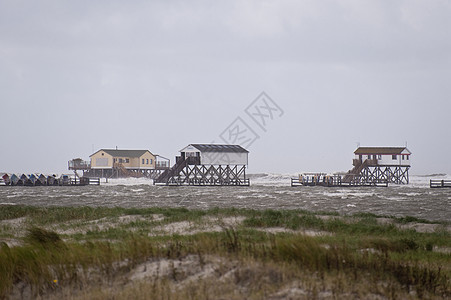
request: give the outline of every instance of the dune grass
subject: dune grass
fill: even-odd
[[[379,225],[377,215],[365,214],[344,217],[333,214],[315,214],[304,211],[216,209],[206,210],[190,210],[182,208],[118,208],[1,206],[0,222],[22,218],[21,231],[11,225],[1,227],[0,238],[9,237],[18,232],[19,245],[12,246],[0,241],[0,298],[13,297],[24,298],[51,297],[110,299],[113,295],[117,299],[133,298],[142,299],[260,299],[264,298],[283,299],[294,293],[297,298],[333,297],[364,298],[380,296],[390,298],[451,298],[451,253],[451,238],[446,223],[440,223],[434,232],[419,232],[396,225],[412,222],[430,224],[434,222],[410,218],[390,218],[392,222]],[[132,280],[131,274],[146,262],[168,262],[170,271],[139,280]],[[177,222],[184,222],[204,229],[195,233],[173,234],[169,233],[153,234],[156,230]],[[241,218],[242,222],[232,226],[222,224],[221,231],[209,231],[215,223],[227,218]],[[191,257],[196,257],[188,269],[176,266]],[[57,233],[58,229],[72,227],[83,230],[63,234]],[[309,236],[302,232],[307,229],[317,230],[321,235]],[[265,229],[278,227],[287,230],[272,234]],[[120,222],[122,216],[136,216],[129,222]],[[207,265],[213,271],[201,276],[208,270]]]

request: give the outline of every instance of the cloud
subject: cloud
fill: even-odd
[[[51,142],[62,152],[57,154],[58,165],[70,158],[72,151],[77,156],[89,155],[93,144],[99,147],[129,146],[147,144],[167,156],[171,156],[186,143],[211,141],[263,90],[280,103],[286,112],[283,121],[286,127],[277,127],[277,138],[269,133],[261,138],[262,154],[252,163],[263,168],[290,168],[289,160],[307,164],[316,160],[306,161],[296,155],[296,150],[312,144],[316,148],[329,148],[328,141],[343,142],[336,149],[353,148],[358,137],[370,144],[409,140],[415,155],[415,144],[426,147],[424,134],[431,125],[445,127],[451,122],[443,115],[450,109],[449,98],[451,90],[446,79],[451,78],[451,5],[449,1],[389,0],[383,1],[332,0],[320,1],[207,1],[191,1],[0,1],[0,117],[5,124],[19,124],[0,141],[4,155],[0,156],[0,166],[8,169],[18,165],[36,164],[36,168],[54,158],[24,162],[15,153],[30,146],[29,127],[22,124],[61,123],[55,130],[61,138],[55,138],[51,130],[42,130],[32,140],[34,147]],[[265,159],[275,140],[285,143],[287,162],[268,165]],[[278,140],[279,136],[298,136],[298,128],[306,124],[317,124],[324,134],[321,139],[314,134],[299,138]],[[430,148],[451,150],[450,142],[436,136]],[[408,130],[392,129],[402,119]],[[343,136],[329,132],[330,127],[345,131]],[[348,154],[337,151],[336,156]]]

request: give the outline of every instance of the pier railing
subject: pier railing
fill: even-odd
[[[317,174],[300,175],[300,176],[295,178],[291,178],[291,186],[340,186],[342,183],[341,176],[337,175],[328,175],[321,173]]]
[[[156,161],[156,163],[155,167],[158,169],[169,169],[170,166],[168,161]]]
[[[363,179],[360,175],[348,174],[345,175],[348,180],[344,182],[341,175],[334,175],[316,174],[312,176],[306,175],[301,175],[295,178],[291,178],[291,187],[300,186],[315,186],[338,187],[358,187],[363,186],[384,187],[388,187],[388,179],[380,179],[368,181]]]
[[[240,179],[232,179],[228,180],[220,179],[211,179],[195,178],[191,178],[187,180],[186,178],[173,178],[163,185],[174,186],[180,186],[184,185],[195,186],[250,186],[250,178]],[[158,182],[156,185],[160,185]]]
[[[70,182],[70,185],[100,185],[100,178],[82,177],[79,178],[75,177],[76,178],[72,178]]]
[[[451,180],[435,180],[431,179],[430,182],[430,188],[451,188]]]
[[[84,170],[92,168],[90,162],[81,160],[79,159],[76,159],[68,161],[68,169],[71,170]]]

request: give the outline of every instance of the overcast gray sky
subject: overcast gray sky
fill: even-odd
[[[451,0],[414,0],[268,1],[40,1],[0,0],[0,117],[2,128],[0,139],[0,172],[67,172],[67,160],[78,157],[88,159],[89,155],[101,148],[144,149],[173,159],[179,150],[190,143],[221,142],[221,135],[238,116],[259,137],[249,148],[250,172],[346,171],[352,167],[353,152],[359,141],[361,146],[404,146],[406,142],[413,155],[411,172],[415,174],[451,173]],[[264,91],[280,108],[261,128],[244,110]]]

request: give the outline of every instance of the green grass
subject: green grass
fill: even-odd
[[[261,299],[295,282],[313,299],[323,289],[340,298],[351,293],[364,298],[369,295],[381,295],[388,298],[404,298],[412,296],[422,298],[451,298],[451,256],[449,252],[436,252],[436,247],[451,248],[450,233],[444,229],[429,233],[404,230],[397,226],[406,222],[433,223],[411,217],[393,218],[393,224],[378,224],[376,214],[361,214],[345,217],[330,213],[328,218],[302,210],[247,210],[229,209],[191,210],[183,208],[125,208],[53,207],[1,206],[0,221],[24,217],[27,221],[22,226],[19,246],[10,247],[4,242],[0,244],[0,298],[16,295],[19,286],[26,286],[30,297],[58,297],[76,289],[80,298],[108,299],[115,295],[121,298],[145,299],[147,295],[160,295],[156,299],[176,299],[180,296],[190,299],[208,299],[226,295],[231,299]],[[125,286],[122,279],[139,265],[149,261],[169,260],[174,264],[194,254],[202,267],[211,256],[221,258],[221,263],[215,265],[214,275],[200,278],[195,284],[183,285],[187,270],[174,267],[169,275],[155,277],[149,282],[135,282]],[[204,231],[193,234],[149,234],[162,226],[183,221],[206,227]],[[221,232],[209,232],[209,218],[220,218],[241,217],[245,220],[235,226],[224,226]],[[15,227],[3,225],[0,237],[11,237]],[[302,234],[303,229],[317,230],[326,234],[311,237]],[[62,229],[83,229],[63,235],[55,233],[55,228]],[[285,232],[274,234],[264,230],[271,227],[286,228]],[[119,223],[119,216],[140,216],[126,223]],[[164,216],[161,220],[154,220],[153,216]],[[117,290],[106,287],[124,286]]]
[[[323,221],[314,215],[307,213],[294,210],[295,211],[285,211],[267,210],[262,211],[252,211],[252,213],[248,213],[248,218],[244,222],[244,226],[257,227],[283,227],[295,230],[301,228],[301,227],[318,228],[323,224]]]

